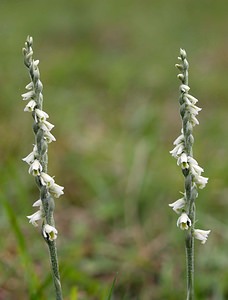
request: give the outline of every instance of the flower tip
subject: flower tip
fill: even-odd
[[[201,244],[205,244],[208,238],[209,233],[210,235],[211,230],[205,230],[195,229],[193,234],[195,238],[201,241]]]
[[[188,230],[191,225],[192,225],[191,220],[185,212],[184,211],[178,219],[177,222],[177,227],[178,227],[182,230]]]
[[[187,57],[186,51],[184,49],[180,48],[180,54],[183,59]]]
[[[48,224],[45,224],[43,228],[43,235],[45,239],[52,241],[54,241],[57,237],[58,232],[56,228]]]

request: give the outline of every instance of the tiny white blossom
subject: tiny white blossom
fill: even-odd
[[[170,204],[169,205],[177,214],[181,213],[182,210],[186,204],[186,201],[184,197],[181,198]]]
[[[37,116],[39,119],[39,121],[45,121],[48,117],[49,119],[49,115],[45,112],[39,109],[35,109],[36,122],[37,120]]]
[[[206,185],[208,183],[208,179],[207,177],[199,176],[201,175],[197,176],[194,178],[195,183],[198,184],[200,189],[203,189]]]
[[[44,131],[44,137],[48,144],[49,143],[50,143],[57,140],[56,139],[54,136],[55,135],[53,135],[48,131]]]
[[[198,101],[198,99],[197,99],[193,96],[189,94],[186,94],[186,97],[193,103],[191,104],[196,104]]]
[[[39,60],[33,60],[33,64],[36,69],[39,63]]]
[[[180,48],[180,55],[184,58],[188,57],[187,56],[186,51],[184,49]],[[183,59],[181,58],[180,58],[181,60]]]
[[[203,108],[200,108],[195,105],[191,103],[188,105],[188,109],[190,113],[194,115],[198,115],[199,111],[203,110],[201,109]]]
[[[29,219],[29,223],[32,223],[33,226],[37,227],[38,225],[36,222],[40,220],[41,218],[42,220],[42,212],[43,211],[39,210],[33,214],[29,216],[26,217]]]
[[[41,171],[40,178],[42,185],[49,187],[53,185],[55,181],[54,180],[51,176],[46,173],[42,172]]]
[[[188,230],[189,228],[190,226],[191,228],[191,220],[185,212],[184,211],[178,219],[177,222],[177,227],[178,227],[182,230]]]
[[[188,157],[188,161],[190,166],[191,172],[194,174],[192,175],[198,174],[196,175],[201,175],[202,172],[204,172],[203,168],[201,168],[198,164],[198,163],[193,157],[189,156]]]
[[[181,135],[178,137],[176,139],[173,143],[174,145],[178,145],[179,144],[184,143],[184,136],[182,132]]]
[[[32,90],[34,86],[33,82],[31,82],[27,85],[26,86],[25,88],[28,90]]]
[[[58,232],[56,228],[48,224],[45,224],[43,227],[43,236],[48,240],[52,241],[56,239],[57,237]]]
[[[26,100],[24,101],[29,100],[31,99],[31,98],[35,96],[34,91],[32,90],[30,91],[29,91],[21,95],[23,99],[21,100]]]
[[[22,160],[29,164],[30,164],[34,161],[35,157],[34,156],[34,152],[32,152],[29,154],[24,158]]]
[[[183,167],[181,168],[187,169],[189,168],[188,159],[188,157],[186,153],[184,152],[178,157],[177,161],[177,165],[181,165]]]
[[[49,189],[50,193],[52,193],[55,198],[58,198],[63,194],[65,193],[63,191],[64,187],[59,185],[55,183],[52,185],[51,185]]]
[[[200,189],[203,189],[206,185],[208,181],[208,178],[206,177],[201,176],[201,173],[204,172],[203,168],[202,168],[199,166],[197,161],[193,158],[189,156],[188,159],[189,164],[190,166],[190,170],[193,176],[193,179],[196,184],[198,184]]]
[[[38,207],[42,208],[42,203],[41,199],[39,199],[33,203],[33,207],[37,207],[40,206]]]
[[[180,154],[184,151],[184,143],[179,143],[179,144],[175,146],[173,150],[170,151],[170,153],[173,157],[178,158]]]
[[[30,100],[28,104],[25,106],[24,110],[26,113],[26,111],[30,112],[34,111],[35,106],[37,105],[35,100],[31,99],[33,100]]]
[[[33,163],[34,160],[38,153],[37,152],[37,146],[35,145],[34,144],[33,151],[30,153],[24,158],[22,160],[29,164]]]
[[[40,128],[44,130],[45,131],[51,131],[53,128],[55,126],[46,120],[45,120],[41,122]]]
[[[36,176],[40,175],[40,173],[42,170],[42,166],[38,160],[36,158],[32,164],[31,164],[28,172],[34,176]]]
[[[209,233],[210,235],[211,230],[206,230],[194,229],[194,233],[193,234],[196,239],[200,240],[202,244],[205,244],[207,240]]]
[[[199,125],[199,122],[196,117],[195,117],[192,113],[190,117],[192,125],[195,126],[195,125]]]
[[[180,91],[183,93],[189,93],[187,92],[191,89],[190,88],[188,85],[182,84],[180,86]]]

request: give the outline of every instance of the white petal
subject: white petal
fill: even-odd
[[[175,145],[177,145],[184,142],[184,135],[182,134],[172,143]]]
[[[184,150],[184,145],[185,144],[182,143],[178,144],[178,145],[174,147],[174,149],[170,151],[170,153],[173,157],[178,158],[178,157]]]
[[[190,226],[191,228],[191,221],[187,214],[186,213],[182,213],[180,217],[178,218],[177,222],[177,226],[182,230],[188,230],[189,228]]]
[[[192,114],[191,117],[191,122],[193,126],[198,125],[199,125],[199,122],[196,117]]]
[[[42,185],[44,185],[48,187],[52,186],[54,183],[55,182],[53,178],[49,175],[47,173],[41,172],[40,177]]]
[[[24,109],[25,113],[26,111],[30,112],[34,111],[35,106],[37,105],[35,100],[30,100],[28,104],[27,104]]]
[[[29,153],[31,154],[27,154],[29,155],[22,159],[22,160],[29,164],[30,164],[34,161],[35,157],[34,156],[34,152]]]
[[[39,60],[33,60],[33,64],[36,68],[38,66],[39,62]]]
[[[52,135],[49,131],[45,131],[44,133],[44,137],[47,142],[47,143],[51,143],[52,141],[56,141],[56,137],[55,139],[54,135]]]
[[[65,193],[63,191],[64,187],[59,185],[55,183],[52,185],[51,185],[49,189],[50,193],[52,193],[55,198],[58,198],[63,194]]]
[[[49,115],[45,112],[39,109],[35,109],[36,116],[38,117],[40,121],[43,121],[47,119],[48,117],[49,119]]]
[[[196,176],[194,179],[195,183],[198,184],[200,189],[203,189],[206,185],[208,183],[208,179],[210,179],[202,176]]]
[[[194,232],[194,237],[199,240],[200,240],[202,244],[205,244],[207,240],[209,233],[210,235],[211,230],[205,230],[195,229]]]
[[[190,89],[190,87],[188,85],[182,84],[180,86],[180,91],[183,93],[187,93]]]
[[[45,131],[51,131],[53,129],[54,125],[49,122],[45,120],[43,121],[42,122],[40,126],[40,128],[44,130]]]
[[[42,203],[41,199],[39,199],[33,203],[33,207],[39,207],[37,206],[42,207]]]
[[[180,198],[182,199],[179,199],[176,201],[168,205],[178,214],[179,214],[186,204],[185,198]]]
[[[40,163],[36,158],[33,163],[30,165],[29,172],[31,174],[34,176],[36,176],[40,175],[41,170],[42,172],[42,167]]]
[[[197,99],[191,95],[189,94],[186,95],[188,98],[192,103],[192,104],[196,104],[198,101],[198,99]]]
[[[27,92],[21,95],[23,99],[21,100],[29,100],[35,95],[33,90],[28,92]]]
[[[182,165],[182,167],[186,169],[190,167],[189,166],[187,162],[188,162],[188,158],[186,153],[184,152],[178,157],[177,164],[178,165]]]
[[[31,82],[27,85],[26,86],[25,88],[28,90],[29,90],[33,89],[34,85],[33,82]]]
[[[45,224],[43,228],[43,236],[47,239],[51,241],[55,240],[57,237],[58,232],[55,227],[52,226],[48,224]]]
[[[31,224],[34,225],[36,227],[38,226],[36,222],[40,220],[42,217],[42,213],[39,209],[38,211],[33,214],[34,215],[27,216],[28,220],[29,218],[29,223],[33,223]]]

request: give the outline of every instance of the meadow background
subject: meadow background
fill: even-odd
[[[181,47],[186,49],[190,66],[190,78],[191,94],[199,99],[199,106],[203,108],[199,116],[200,125],[195,127],[194,156],[205,170],[204,176],[209,177],[209,182],[206,188],[200,192],[197,201],[197,228],[213,230],[205,246],[196,241],[196,299],[228,299],[228,201],[227,196],[228,164],[228,119],[227,115],[228,103],[228,74],[227,1],[145,0],[71,0],[67,1],[53,0],[25,1],[1,0],[0,7],[0,156],[0,230],[0,300],[23,299],[54,299],[49,264],[48,251],[39,231],[28,223],[26,216],[36,211],[31,204],[40,197],[34,181],[28,173],[28,166],[20,160],[32,150],[33,139],[31,114],[23,112],[25,102],[21,102],[21,95],[30,79],[24,66],[21,50],[28,34],[34,37],[34,58],[40,60],[41,79],[44,86],[44,109],[50,116],[50,121],[56,125],[52,132],[58,140],[49,146],[49,173],[55,176],[57,183],[65,187],[65,195],[56,201],[55,217],[59,235],[57,240],[64,300],[106,300],[113,279],[118,274],[112,300],[172,300],[183,300],[185,296],[185,255],[183,233],[176,228],[177,217],[167,205],[180,197],[179,191],[183,191],[183,178],[175,160],[169,155],[174,140],[180,133],[177,71],[174,66]]]

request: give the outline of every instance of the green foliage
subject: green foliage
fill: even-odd
[[[53,299],[53,293],[47,251],[39,232],[29,224],[26,216],[33,212],[32,203],[39,198],[34,182],[26,173],[28,168],[20,161],[32,148],[31,118],[23,112],[24,107],[20,97],[28,80],[23,64],[21,49],[27,35],[32,35],[44,86],[45,109],[56,126],[52,132],[58,140],[49,147],[49,169],[59,183],[65,187],[65,196],[56,203],[56,222],[59,233],[58,244],[64,299],[91,300],[106,299],[113,281],[113,274],[118,273],[118,279],[112,296],[113,300],[183,299],[185,292],[185,257],[183,251],[183,235],[176,230],[172,212],[167,205],[180,197],[175,191],[182,190],[182,177],[169,154],[173,140],[179,134],[180,120],[178,112],[178,84],[174,65],[180,47],[184,47],[189,55],[191,80],[191,95],[197,95],[203,108],[195,137],[194,155],[201,163],[209,180],[207,189],[201,191],[198,209],[199,226],[208,224],[212,232],[206,246],[196,245],[196,299],[226,299],[228,269],[226,255],[228,243],[226,231],[227,149],[226,129],[228,125],[227,110],[226,55],[227,1],[163,1],[97,0],[43,1],[10,1],[2,0],[0,13],[1,39],[0,55],[1,59],[0,127],[1,145],[1,198],[0,224],[3,233],[0,237],[1,250],[0,265],[1,276],[0,293],[4,299]]]
[[[112,298],[112,297],[114,290],[115,285],[117,277],[117,273],[116,276],[115,276],[110,290],[107,300],[111,300]]]

